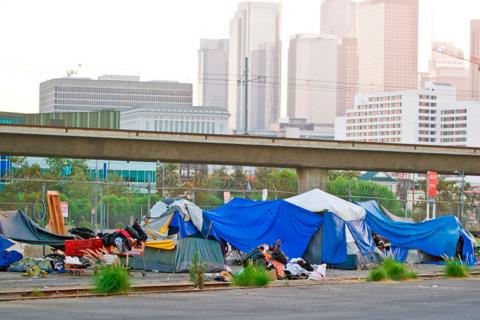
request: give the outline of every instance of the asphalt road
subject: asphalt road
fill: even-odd
[[[72,320],[81,319],[127,319],[131,320],[150,319],[269,319],[389,319],[479,319],[480,305],[480,279],[470,279],[468,280],[437,280],[400,283],[369,283],[259,289],[235,290],[119,297],[40,300],[0,303],[0,319]]]

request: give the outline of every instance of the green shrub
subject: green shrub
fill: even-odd
[[[462,263],[461,261],[457,261],[452,259],[449,259],[445,265],[444,270],[445,273],[447,277],[458,277],[456,278],[468,277],[470,273],[470,268]]]
[[[94,276],[93,280],[94,282],[94,292],[98,293],[107,294],[115,293],[116,294],[126,294],[130,288],[130,277],[127,268],[120,265],[102,265],[98,270]]]
[[[384,269],[380,268],[378,268],[370,270],[369,274],[367,278],[367,281],[383,281],[387,279],[387,275]]]
[[[417,273],[408,268],[405,264],[396,261],[389,258],[382,261],[381,267],[385,272],[388,278],[389,279],[397,281],[412,279],[417,278]]]
[[[207,266],[206,264],[201,261],[199,255],[198,250],[193,256],[191,262],[190,261],[189,272],[190,280],[193,284],[195,288],[203,289],[205,283],[204,274],[206,270]]]
[[[256,264],[250,264],[245,267],[243,271],[233,277],[233,284],[236,286],[258,286],[256,287],[266,286],[270,283],[270,279],[267,271],[263,267]]]

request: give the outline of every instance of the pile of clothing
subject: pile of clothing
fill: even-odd
[[[286,275],[289,280],[303,279],[318,280],[325,279],[326,275],[326,264],[318,265],[312,265],[301,258],[292,258],[287,264],[285,270]]]
[[[106,247],[116,247],[120,253],[132,250],[132,243],[135,241],[142,242],[147,240],[147,234],[143,230],[140,225],[138,218],[132,226],[126,226],[125,229],[116,229],[110,233],[97,233],[96,235],[94,231],[87,228],[71,228],[70,233],[75,235],[83,239],[87,239],[99,237],[103,240],[103,245]]]
[[[318,280],[325,279],[326,271],[326,264],[318,265],[312,265],[303,259],[301,258],[294,258],[289,260],[281,248],[281,241],[278,239],[272,247],[267,244],[262,245],[245,255],[242,259],[244,266],[251,261],[260,265],[264,265],[267,270],[275,270],[277,279],[281,280],[286,279],[292,280],[303,279]]]

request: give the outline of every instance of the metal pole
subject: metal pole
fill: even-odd
[[[149,174],[148,176],[148,187],[147,204],[147,215],[150,216],[151,199],[151,187],[150,183],[151,178]]]
[[[97,220],[98,206],[97,208],[98,200],[97,188],[98,178],[98,160],[96,160],[95,163],[95,183],[93,187],[94,187],[94,205],[95,211],[94,209],[95,214],[94,219],[94,225],[97,225]]]
[[[46,198],[46,186],[44,182],[42,185],[42,217],[41,226],[44,227],[45,227],[45,223],[44,222],[46,215],[45,196]],[[46,250],[45,245],[42,245],[42,256],[44,257],[46,254]]]
[[[463,221],[464,217],[464,193],[465,179],[464,172],[462,171],[460,172],[462,180],[461,185],[461,216],[460,221]]]
[[[413,186],[412,203],[412,218],[414,217],[415,209],[415,197],[416,189],[415,174],[413,174]]]
[[[164,191],[165,187],[165,165],[163,162],[162,167],[162,199],[166,198],[165,197]]]
[[[244,72],[244,82],[243,80],[244,86],[244,110],[245,114],[244,129],[244,134],[248,136],[248,71],[249,73],[248,66],[248,57],[245,57]]]
[[[424,220],[430,220],[429,215],[429,208],[430,208],[429,204],[429,200],[427,197],[426,206],[426,219]]]
[[[100,185],[100,223],[102,231],[104,230],[105,226],[105,213],[103,199],[103,185]]]

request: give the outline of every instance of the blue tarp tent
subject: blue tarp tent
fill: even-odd
[[[361,265],[365,264],[378,262],[379,258],[369,229],[365,220],[366,213],[363,208],[355,204],[342,199],[319,189],[313,189],[302,194],[284,200],[312,212],[323,212],[324,221],[322,227],[312,239],[310,244],[305,254],[305,258],[311,262],[316,263],[327,263],[336,268],[345,269],[355,269]],[[321,250],[321,254],[317,253]]]
[[[443,257],[443,256],[456,257],[457,244],[461,236],[464,242],[462,253],[462,259],[467,263],[472,264],[475,262],[474,253],[474,240],[470,234],[463,229],[458,219],[453,216],[446,216],[420,223],[416,223],[392,221],[384,216],[376,201],[368,201],[356,203],[366,210],[367,214],[366,219],[367,223],[371,230],[390,241],[392,246],[392,250],[395,254],[397,259],[401,261],[405,259],[407,250],[410,249],[417,249],[434,256]]]
[[[302,256],[313,235],[319,228],[322,223],[323,219],[320,215],[306,210],[282,200],[266,201],[254,201],[242,199],[234,199],[227,204],[211,211],[203,211],[203,224],[202,231],[206,237],[205,230],[210,235],[214,234],[219,238],[226,241],[242,251],[247,252],[264,243],[272,244],[279,238],[282,242],[282,248],[286,255],[293,258]]]

